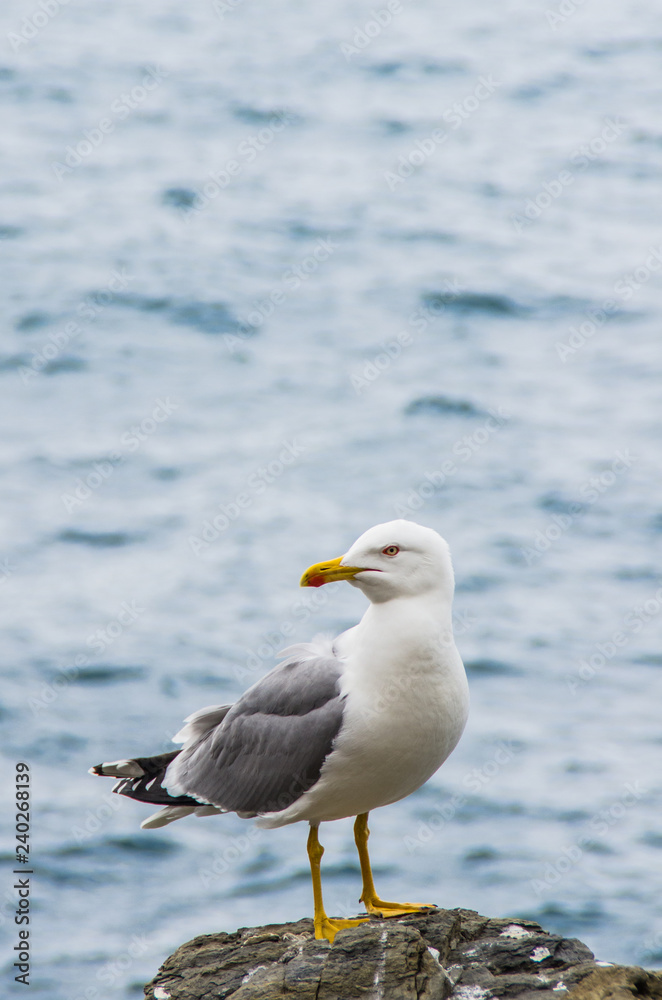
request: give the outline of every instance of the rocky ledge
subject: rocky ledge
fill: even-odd
[[[584,943],[545,932],[537,923],[527,920],[490,919],[468,910],[438,910],[397,920],[373,921],[339,932],[333,945],[314,939],[311,919],[197,937],[179,948],[164,964],[153,981],[144,988],[148,1000],[273,1000],[289,996],[293,1000],[441,1000],[486,1000],[503,997],[530,1000],[568,997],[574,1000],[605,1000],[662,999],[662,973],[598,962]]]

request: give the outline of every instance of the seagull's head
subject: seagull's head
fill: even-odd
[[[436,592],[452,599],[454,580],[448,544],[435,530],[409,521],[401,519],[377,525],[369,529],[357,539],[344,556],[312,565],[301,578],[301,586],[318,587],[337,580],[346,580],[363,591],[372,602],[379,603],[400,597],[413,596]]]

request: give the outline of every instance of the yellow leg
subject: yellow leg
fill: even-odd
[[[395,917],[435,908],[433,904],[394,903],[382,900],[378,897],[374,884],[367,845],[370,832],[368,828],[368,813],[357,815],[354,828],[355,840],[359,856],[363,883],[362,894],[360,898],[369,914],[384,917]]]
[[[320,864],[324,849],[319,842],[317,826],[311,825],[307,845],[312,877],[314,900],[314,915],[315,937],[319,939],[327,939],[332,943],[338,930],[356,926],[366,921],[368,919],[329,919],[324,910],[322,891]]]

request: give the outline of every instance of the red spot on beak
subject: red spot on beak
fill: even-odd
[[[326,578],[322,575],[317,575],[309,578],[306,585],[313,587],[319,587],[323,585],[327,582]]]

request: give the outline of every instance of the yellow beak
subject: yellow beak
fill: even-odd
[[[353,579],[357,573],[362,572],[363,568],[347,566],[341,566],[343,556],[335,559],[315,564],[307,569],[300,580],[300,587],[319,587],[330,582]]]

